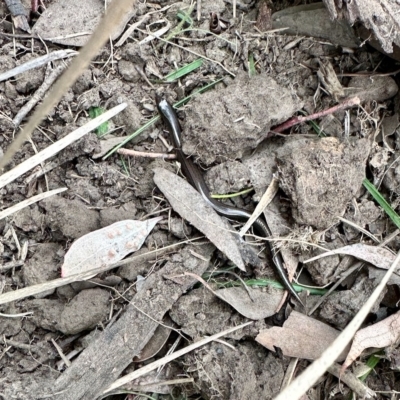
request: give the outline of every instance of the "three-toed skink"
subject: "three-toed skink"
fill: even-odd
[[[178,161],[180,162],[183,173],[189,182],[201,195],[206,203],[210,205],[218,214],[227,218],[242,221],[246,221],[252,216],[248,211],[224,204],[212,198],[209,193],[209,190],[202,175],[191,159],[186,157],[182,150],[182,132],[175,110],[167,100],[156,97],[157,107],[162,119],[168,130],[175,149]],[[303,305],[303,303],[287,277],[283,263],[282,256],[273,246],[269,245],[275,269],[286,289]],[[270,237],[272,234],[267,224],[261,218],[257,218],[253,224],[254,228],[259,235],[265,237]]]

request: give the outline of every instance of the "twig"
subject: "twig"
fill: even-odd
[[[56,60],[70,57],[78,54],[76,51],[67,49],[63,50],[56,51],[34,59],[29,61],[10,70],[0,74],[0,82],[1,82],[17,75],[32,69],[37,68],[50,62]]]
[[[169,5],[157,10],[153,11],[146,14],[142,17],[142,19],[135,23],[130,26],[121,37],[117,43],[116,42],[115,47],[121,47],[134,31],[137,28],[149,19],[152,14],[164,11],[170,8],[173,5]]]
[[[0,313],[0,316],[6,318],[19,318],[35,314],[31,311],[22,313],[14,314],[8,314]]]
[[[357,96],[346,100],[342,103],[330,108],[323,111],[306,116],[298,116],[294,117],[280,125],[272,129],[271,132],[276,133],[280,133],[295,125],[308,121],[317,119],[327,115],[333,114],[335,112],[349,108],[360,104],[360,100]]]
[[[340,77],[360,77],[358,76],[365,77],[375,77],[390,76],[398,74],[400,72],[400,68],[396,70],[391,72],[384,73],[374,72],[370,72],[350,73],[338,73],[337,76]]]
[[[200,21],[201,19],[202,4],[201,0],[197,0],[197,20]]]
[[[360,399],[371,398],[376,396],[374,391],[368,387],[353,374],[349,371],[345,371],[345,373],[340,374],[340,368],[341,366],[335,363],[328,368],[328,372],[335,376],[347,385],[351,390],[357,394]]]
[[[176,159],[176,155],[175,154],[157,153],[150,153],[138,151],[130,149],[121,148],[117,150],[117,153],[124,155],[135,157],[153,158],[172,159]]]
[[[44,96],[48,90],[55,81],[64,70],[67,66],[64,64],[62,64],[57,67],[53,69],[50,73],[45,79],[43,83],[26,104],[20,109],[16,115],[13,120],[15,127],[18,127],[23,119]]]
[[[2,265],[0,265],[0,272],[4,272],[14,268],[23,266],[24,265],[24,261],[23,260],[19,260],[17,261],[13,261],[6,263]]]

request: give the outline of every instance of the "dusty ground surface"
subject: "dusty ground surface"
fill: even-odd
[[[193,25],[170,40],[190,51],[161,42],[138,44],[147,34],[136,31],[122,47],[106,47],[13,159],[10,169],[88,121],[90,107],[109,108],[126,100],[128,107],[110,123],[114,137],[123,137],[138,129],[156,113],[155,94],[164,94],[172,103],[215,81],[222,79],[210,90],[197,96],[178,111],[184,134],[184,152],[202,166],[211,192],[225,194],[253,187],[254,192],[227,201],[234,205],[252,211],[276,173],[280,178],[280,189],[271,206],[273,234],[294,240],[282,247],[287,263],[297,263],[321,252],[313,243],[331,249],[354,243],[374,244],[358,230],[337,220],[343,216],[382,240],[397,229],[362,187],[363,178],[370,178],[396,210],[400,191],[397,77],[372,75],[396,70],[395,61],[367,46],[345,52],[333,36],[327,39],[259,32],[272,29],[270,14],[279,9],[261,2],[238,2],[238,20],[233,21],[231,2],[203,0],[199,22],[192,12]],[[139,302],[150,303],[156,319],[169,318],[165,324],[176,328],[183,336],[181,346],[249,320],[202,287],[192,288],[195,282],[185,282],[180,296],[167,291],[177,283],[175,268],[201,273],[225,269],[228,259],[204,241],[194,249],[185,244],[163,256],[149,257],[83,282],[76,282],[21,301],[0,305],[1,314],[34,313],[23,318],[0,317],[1,348],[0,393],[5,399],[34,399],[69,380],[68,371],[52,341],[73,361],[127,310],[128,305],[140,292],[139,280],[151,277]],[[101,150],[101,139],[93,132],[54,157],[55,165],[44,177],[32,178],[29,173],[0,189],[2,210],[45,190],[67,187],[68,191],[24,209],[0,221],[1,287],[3,293],[58,278],[63,258],[74,239],[123,219],[143,219],[157,215],[165,216],[148,237],[139,255],[200,234],[171,209],[153,181],[155,167],[177,172],[176,163],[145,157],[128,158],[115,154],[105,160],[93,156]],[[259,319],[250,327],[226,336],[225,341],[234,347],[215,342],[171,363],[161,372],[130,386],[137,391],[163,394],[164,398],[180,398],[235,399],[272,398],[279,393],[290,359],[278,352],[270,352],[254,340],[261,329],[282,324],[293,307],[300,309],[290,301],[276,314]],[[312,316],[340,330],[346,326],[378,283],[370,269],[365,268],[349,276]],[[43,82],[47,67],[40,67],[0,83],[0,146],[4,152],[12,141],[14,130],[12,119]],[[0,68],[3,72],[47,52],[41,40],[0,36]],[[302,110],[311,115],[355,95],[360,96],[362,106],[333,113],[315,121],[325,133],[318,136],[310,124],[301,124],[277,135],[269,132]],[[300,279],[315,287],[332,283],[352,265],[337,255],[308,264]],[[398,351],[394,345],[365,383],[375,391],[400,390]],[[170,9],[151,14],[145,23],[162,27],[161,19],[177,25],[177,11],[188,9],[187,2],[138,3],[135,20],[168,4]],[[125,146],[141,152],[167,153],[161,124],[154,125]],[[317,385],[315,398],[349,398],[351,390],[329,374]],[[366,323],[380,320],[396,311],[399,289],[393,283]],[[168,73],[199,58],[194,52],[208,58],[199,69],[173,83],[159,83]],[[126,362],[126,373],[165,354],[178,336],[175,331],[158,346],[162,353]],[[244,278],[270,278],[278,280],[268,258],[240,275]],[[209,34],[209,12],[218,13],[232,24],[218,36]],[[318,73],[327,60],[339,76],[341,90],[334,90]],[[180,377],[194,378],[192,383],[159,386],[155,383]],[[212,278],[213,287],[236,278],[226,273]],[[387,246],[395,252],[400,248],[397,236]],[[140,327],[151,338],[156,324]],[[274,296],[279,289],[255,289]],[[306,304],[313,305],[319,296],[310,295]],[[56,44],[47,43],[50,52],[61,48]],[[297,374],[308,364],[303,360],[298,366]],[[146,390],[136,384],[154,383]],[[158,300],[167,292],[169,302]],[[280,9],[293,5],[281,2]],[[25,245],[28,255],[20,255]],[[1,17],[8,16],[4,6]],[[108,398],[126,398],[124,394]]]

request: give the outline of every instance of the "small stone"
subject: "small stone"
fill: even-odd
[[[105,290],[98,288],[84,290],[72,299],[70,303],[66,305],[61,315],[58,329],[66,335],[73,335],[93,328],[98,324],[107,318],[109,307],[109,293]]]

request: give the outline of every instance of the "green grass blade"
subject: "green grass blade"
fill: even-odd
[[[312,120],[311,120],[307,122],[309,123],[308,124],[312,126],[312,127],[319,137],[327,137],[326,133],[322,130],[316,122]],[[305,111],[301,110],[298,112],[302,115],[306,116],[308,115]]]
[[[249,55],[248,65],[249,69],[249,76],[252,77],[256,75],[257,75],[257,73],[255,65],[254,55],[255,54],[251,53]]]
[[[193,20],[190,15],[193,10],[193,8],[190,8],[188,13],[184,12],[186,11],[179,10],[177,14],[177,17],[183,24],[186,23],[190,26],[194,25],[193,24]]]
[[[211,197],[217,199],[224,199],[236,197],[246,194],[254,190],[254,188],[252,187],[243,190],[239,192],[227,194],[211,194]]]
[[[169,82],[167,83],[173,82],[178,79],[192,72],[198,68],[202,65],[204,60],[200,58],[187,65],[180,68],[167,75],[164,79],[164,82]]]
[[[96,128],[96,134],[100,137],[101,137],[108,133],[109,130],[108,121],[107,121],[102,124]],[[89,116],[92,120],[93,119],[99,116],[104,113],[104,109],[100,107],[91,107],[89,110]]]
[[[400,217],[396,212],[385,199],[377,189],[368,179],[364,179],[363,182],[364,187],[366,188],[375,200],[384,210],[395,225],[400,229]]]
[[[190,28],[193,24],[193,20],[191,17],[194,7],[194,3],[188,8],[187,12],[183,10],[179,10],[177,14],[177,18],[181,21],[178,24],[170,33],[164,40],[169,41],[181,32],[186,23],[187,24],[188,24]],[[163,46],[163,42],[158,45]]]
[[[372,371],[373,371],[376,366],[382,358],[382,352],[378,352],[380,353],[376,353],[381,355],[381,357],[378,356],[374,354],[369,357],[366,363],[366,365],[369,369],[365,374],[359,377],[359,380],[364,382]]]

